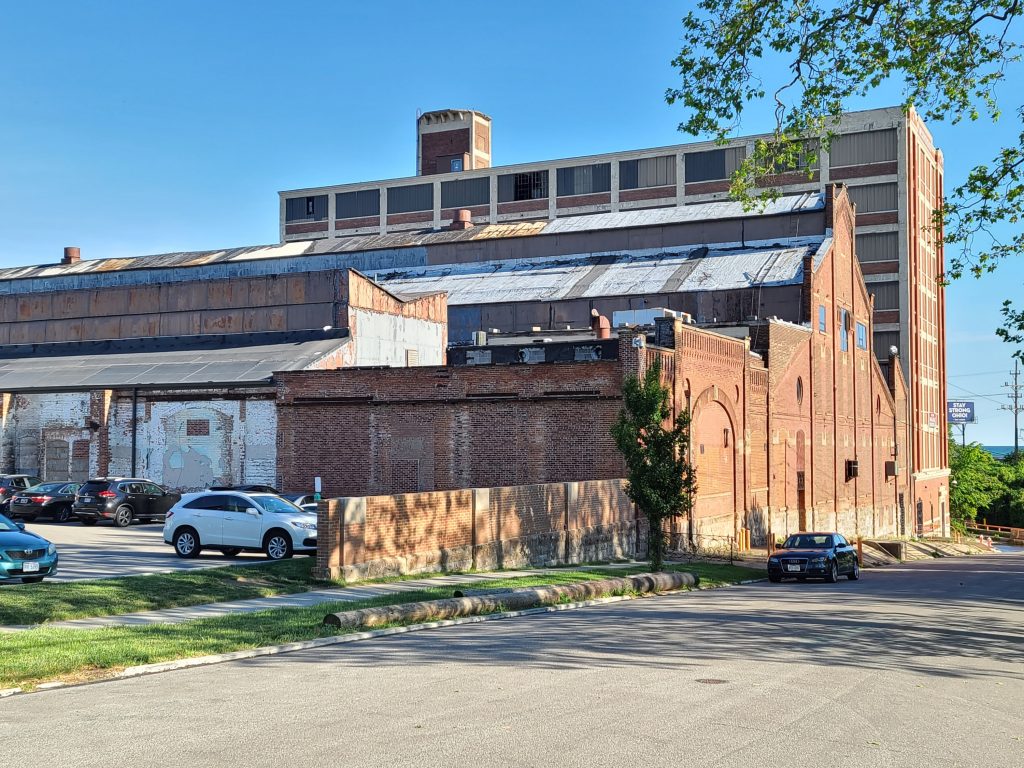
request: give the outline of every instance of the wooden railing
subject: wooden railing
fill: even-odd
[[[980,523],[972,523],[966,526],[968,530],[991,535],[992,534],[1008,537],[1015,540],[1024,540],[1024,528],[1005,526],[991,525],[984,522]]]

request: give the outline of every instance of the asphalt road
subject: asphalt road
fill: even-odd
[[[263,554],[245,554],[230,559],[217,552],[204,552],[198,559],[188,560],[177,557],[172,548],[163,542],[162,533],[163,523],[135,524],[124,529],[105,523],[86,528],[76,521],[62,524],[42,520],[27,522],[26,528],[57,545],[60,561],[58,573],[50,581],[68,581],[172,571],[235,564],[267,562]]]
[[[925,562],[867,572],[861,582],[764,584],[631,601],[575,611],[434,630],[329,648],[0,700],[0,741],[19,766],[282,766],[766,766],[770,768],[1024,766],[1024,555],[993,556]]]

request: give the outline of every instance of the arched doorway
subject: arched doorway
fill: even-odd
[[[719,547],[726,543],[726,539],[735,534],[736,497],[736,461],[737,439],[732,419],[725,405],[709,391],[701,395],[694,407],[691,424],[691,447],[692,461],[696,471],[697,494],[693,512],[695,543],[698,547]]]

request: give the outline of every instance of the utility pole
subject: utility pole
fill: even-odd
[[[1013,413],[1014,423],[1014,456],[1019,455],[1020,448],[1019,444],[1020,438],[1020,434],[1018,424],[1019,415],[1024,411],[1024,405],[1021,404],[1021,392],[1024,387],[1020,382],[1019,360],[1015,360],[1014,370],[1010,372],[1012,378],[1012,384],[1008,382],[1002,386],[1009,389],[1007,397],[1011,400],[1012,405],[1002,405],[999,409],[1009,411]]]

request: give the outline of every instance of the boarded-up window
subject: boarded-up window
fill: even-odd
[[[850,197],[857,207],[857,213],[886,212],[897,210],[898,200],[897,183],[883,183],[858,186],[852,186],[848,188]]]
[[[610,191],[610,163],[596,164],[557,169],[557,196],[564,196],[601,193]]]
[[[623,161],[619,162],[619,189],[632,189],[676,185],[676,157],[672,155],[657,157]]]
[[[884,360],[888,358],[892,347],[899,347],[900,340],[899,337],[899,332],[892,331],[874,332],[873,346],[875,355],[878,359]]]
[[[867,284],[868,293],[874,297],[874,306],[875,310],[895,310],[899,309],[899,281],[885,281],[883,282],[873,282]]]
[[[548,170],[543,170],[503,175],[498,177],[498,202],[504,202],[543,199],[548,197]]]
[[[685,179],[688,183],[705,181],[729,179],[745,158],[745,147],[733,147],[702,152],[688,153],[685,157]]]
[[[891,261],[897,261],[899,257],[898,252],[898,232],[893,232],[858,234],[856,240],[856,249],[858,258],[862,262]]]
[[[336,194],[336,219],[378,216],[380,211],[380,194],[378,189],[372,189],[341,193]]]
[[[188,419],[186,422],[186,435],[190,437],[197,436],[209,436],[210,432],[210,422],[206,419]]]
[[[408,367],[419,366],[419,351],[415,349],[406,349],[406,366]]]
[[[433,184],[424,184],[396,187],[388,187],[387,192],[387,207],[388,213],[398,213],[428,211],[433,210]]]
[[[292,198],[285,199],[285,216],[286,222],[309,221],[319,221],[326,220],[328,215],[328,195],[317,195]]]
[[[897,129],[886,130],[861,132],[841,135],[834,137],[829,148],[830,167],[839,167],[897,161]]]
[[[454,208],[487,205],[490,201],[490,189],[488,177],[455,180],[441,183],[441,208]]]

